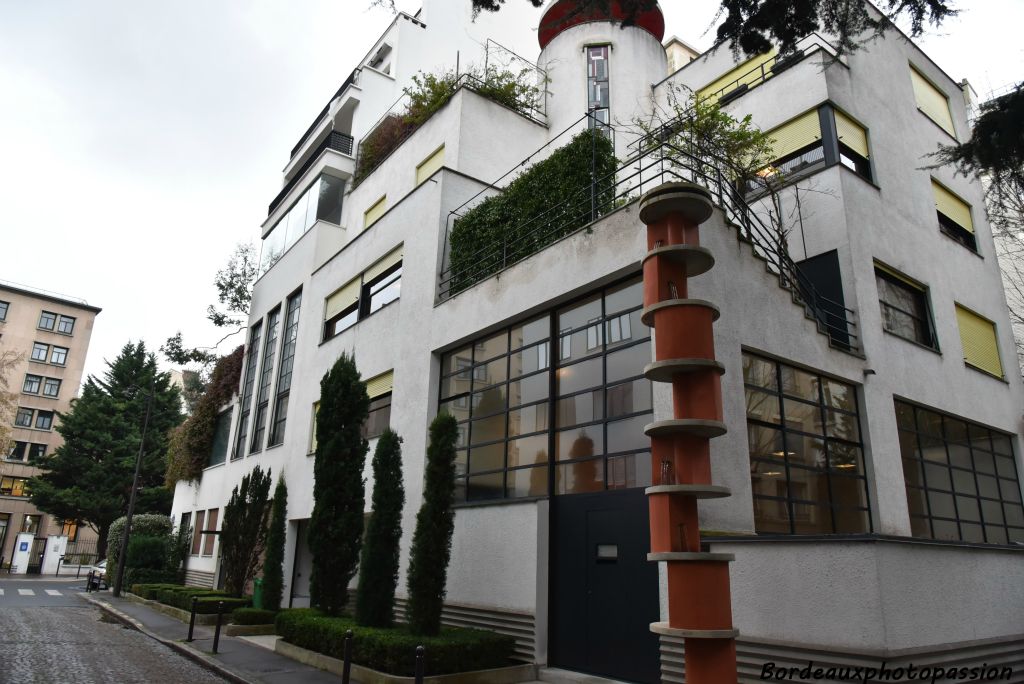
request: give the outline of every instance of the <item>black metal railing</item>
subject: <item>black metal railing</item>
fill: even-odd
[[[790,52],[777,55],[738,77],[717,90],[701,97],[715,99],[723,105],[765,82],[774,76],[793,66],[812,54],[820,50],[835,54],[823,43],[816,40],[808,45]]]
[[[331,149],[352,157],[354,141],[352,136],[332,130],[325,139],[309,155],[306,160],[295,172],[285,186],[269,205],[268,216],[282,203],[285,198],[300,180],[305,173],[315,162],[324,150]]]
[[[501,243],[493,243],[460,260],[465,266],[453,271],[448,254],[439,277],[440,296],[443,301],[508,268],[636,200],[644,193],[666,182],[690,182],[706,187],[724,216],[786,290],[837,348],[858,353],[855,311],[822,295],[789,255],[785,231],[750,206],[736,171],[728,162],[702,150],[698,144],[656,132],[632,144],[630,158],[618,165],[614,172],[598,177],[592,173],[592,181],[565,195],[563,201],[504,232]],[[449,217],[449,231],[464,211],[462,206]],[[576,230],[566,231],[567,222],[576,223]],[[515,234],[515,242],[506,239],[505,234]],[[668,131],[679,127],[668,124]]]

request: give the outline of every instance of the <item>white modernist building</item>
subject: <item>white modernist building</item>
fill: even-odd
[[[713,331],[727,434],[711,442],[713,479],[733,495],[699,506],[705,546],[736,555],[730,569],[741,679],[756,682],[764,664],[1024,666],[1024,510],[1021,503],[1021,422],[1024,394],[980,184],[944,168],[926,169],[928,152],[969,137],[967,91],[896,30],[858,52],[837,58],[828,36],[808,36],[795,52],[736,59],[727,46],[697,56],[676,38],[668,41],[658,9],[625,28],[612,20],[565,12],[566,0],[535,11],[522,1],[472,22],[467,3],[426,0],[417,16],[399,15],[296,145],[264,225],[261,275],[255,287],[240,397],[223,418],[225,436],[199,481],[177,485],[173,513],[179,523],[213,531],[233,487],[257,464],[285,477],[289,489],[286,602],[307,606],[310,559],[304,536],[313,505],[313,431],[320,379],[342,352],[353,352],[371,396],[370,438],[389,425],[403,437],[406,498],[400,595],[422,483],[428,424],[443,409],[460,419],[458,499],[445,620],[512,633],[520,658],[630,682],[683,681],[681,642],[648,631],[668,610],[657,563],[649,563],[646,487],[661,480],[643,425],[672,415],[671,390],[643,378],[652,353],[649,329],[642,322],[641,260],[648,249],[635,198],[666,181],[696,181],[709,189],[717,207],[699,235],[717,263],[710,273],[691,279],[689,296],[712,302],[721,313]],[[583,184],[504,231],[511,238],[468,258],[453,235],[457,219],[583,132],[614,141],[616,171]],[[775,161],[761,173],[771,185],[734,183],[713,160],[695,158],[673,135],[674,99],[689,89],[772,133]],[[535,74],[545,93],[527,107],[496,103],[476,79],[466,77],[449,101],[371,165],[368,150],[403,107],[402,91],[419,71],[467,70],[502,70]],[[213,584],[218,571],[215,536],[199,534],[187,567],[190,582]],[[667,123],[645,139],[634,119]]]

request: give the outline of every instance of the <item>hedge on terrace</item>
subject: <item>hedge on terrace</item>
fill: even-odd
[[[450,237],[450,272],[449,293],[456,293],[492,275],[509,265],[541,250],[591,221],[592,166],[597,183],[594,191],[598,213],[612,207],[615,192],[611,179],[617,166],[612,143],[605,135],[589,130],[581,133],[546,159],[537,163],[510,183],[501,194],[486,199],[456,221]]]

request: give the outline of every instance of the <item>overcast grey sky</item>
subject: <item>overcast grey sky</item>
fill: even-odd
[[[143,0],[0,0],[0,278],[83,298],[104,309],[96,321],[86,373],[100,373],[128,339],[144,339],[153,351],[179,328],[192,344],[210,344],[222,334],[204,321],[205,306],[214,301],[213,277],[238,241],[256,240],[270,200],[277,194],[289,149],[392,18],[385,10],[368,8],[369,0],[281,0],[152,2]],[[954,79],[968,78],[981,95],[1024,77],[1024,50],[1018,36],[1024,21],[1024,0],[958,0],[964,13],[918,42]],[[668,1],[664,4],[668,31],[699,48],[710,47],[717,0]],[[399,8],[414,13],[419,2],[399,0]]]

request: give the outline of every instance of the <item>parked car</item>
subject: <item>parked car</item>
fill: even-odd
[[[96,590],[108,588],[107,577],[107,558],[99,561],[94,565],[89,567],[89,571],[92,573],[93,581],[93,585],[92,589]]]

